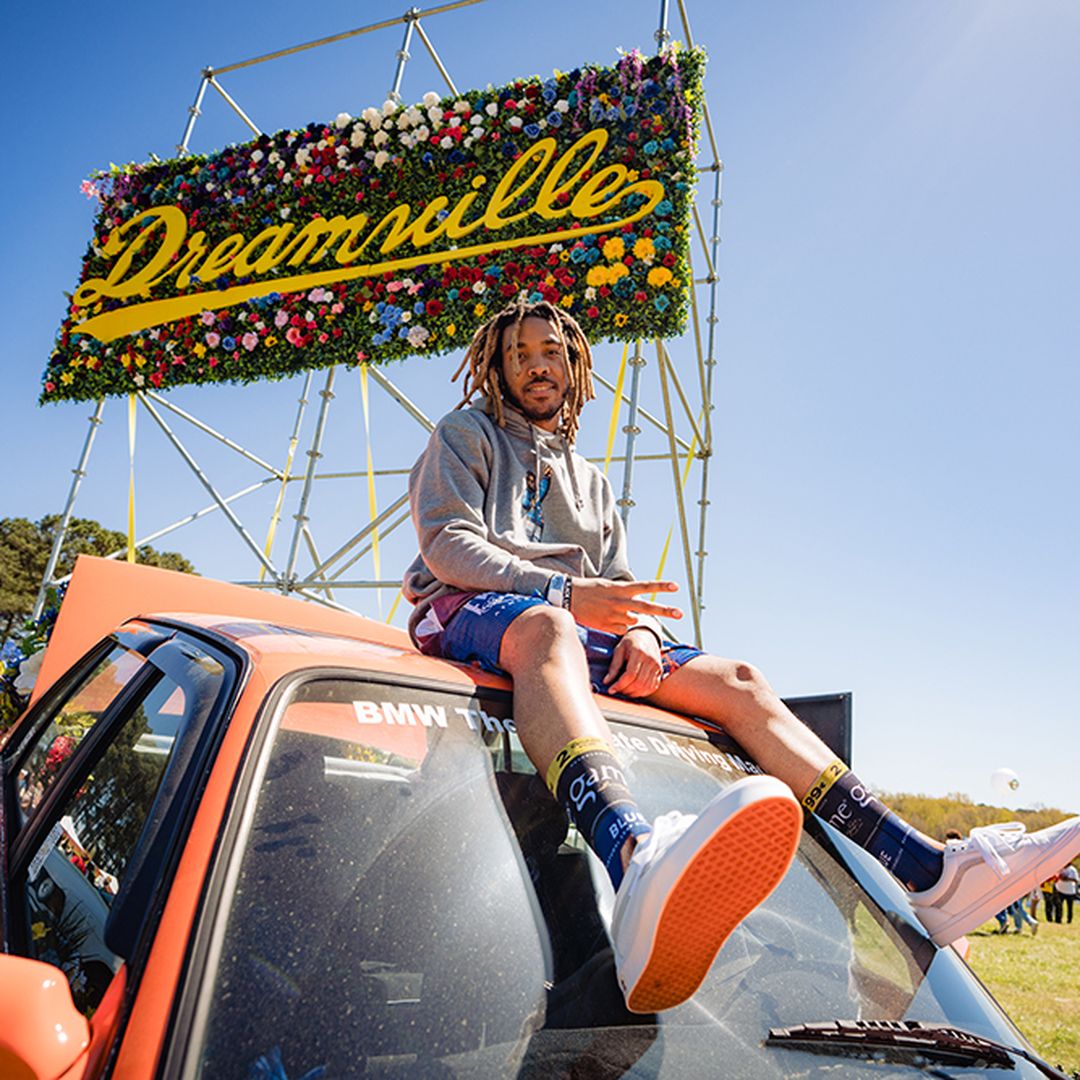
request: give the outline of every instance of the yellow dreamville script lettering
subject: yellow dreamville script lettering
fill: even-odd
[[[493,188],[485,204],[473,207],[481,193],[468,191],[452,207],[447,196],[437,196],[416,216],[408,203],[396,205],[371,228],[369,215],[315,217],[298,228],[290,223],[267,227],[250,239],[238,232],[209,247],[204,231],[189,233],[184,210],[174,205],[153,206],[112,231],[103,252],[116,260],[105,277],[88,278],[73,295],[74,306],[85,309],[106,299],[145,299],[92,316],[72,328],[104,342],[208,310],[217,310],[276,292],[287,293],[427,265],[448,263],[518,246],[553,243],[620,228],[649,214],[665,196],[663,184],[654,178],[632,180],[625,165],[594,169],[610,135],[602,128],[587,132],[557,158],[554,138],[540,139],[518,158]],[[494,233],[536,215],[552,230],[435,252],[420,251],[442,237],[456,243],[483,227]],[[269,277],[223,289],[202,289],[179,296],[153,299],[153,289],[174,275],[177,287],[206,286],[224,273],[260,277],[283,265],[302,271],[294,275]],[[580,221],[611,213],[632,193],[646,200],[633,212],[616,220],[574,228],[556,228],[553,223],[568,216]],[[335,267],[314,270],[333,250]],[[419,253],[385,258],[406,245]],[[133,270],[136,255],[151,252],[143,265]],[[357,263],[370,250],[377,255],[371,262]]]

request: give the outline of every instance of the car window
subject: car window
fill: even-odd
[[[346,680],[318,679],[300,686],[279,709],[252,776],[252,791],[231,863],[219,871],[228,882],[207,943],[209,971],[197,971],[199,1028],[183,1039],[187,1070],[205,1077],[386,1075],[455,1077],[642,1076],[826,1076],[836,1061],[762,1045],[770,1027],[839,1019],[952,1021],[995,1039],[1019,1039],[952,950],[937,950],[914,924],[901,889],[853,858],[828,828],[809,818],[796,861],[775,893],[731,935],[694,999],[658,1017],[629,1014],[616,981],[608,928],[614,896],[606,875],[530,766],[515,737],[508,695],[475,697]],[[758,769],[728,740],[641,727],[615,717],[612,727],[635,794],[647,817],[675,809],[694,813],[724,787]],[[874,1076],[910,1076],[911,1068],[880,1063]],[[859,877],[870,872],[870,892]]]
[[[61,773],[64,763],[69,759],[83,739],[124,688],[145,664],[145,659],[137,652],[117,644],[95,667],[87,677],[57,709],[45,729],[29,748],[17,773],[17,802],[21,826],[28,823]]]
[[[211,683],[210,694],[195,692],[159,671],[80,783],[63,805],[59,816],[31,859],[24,884],[30,956],[61,968],[67,976],[77,1008],[91,1015],[121,960],[106,945],[106,922],[124,880],[145,823],[172,758],[178,735],[186,721],[213,699],[212,684],[220,680],[224,670],[211,656],[199,655],[201,686]]]

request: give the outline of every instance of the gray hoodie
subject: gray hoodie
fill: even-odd
[[[420,553],[404,575],[403,594],[415,607],[408,625],[412,634],[434,598],[457,591],[493,591],[543,596],[553,573],[633,581],[626,555],[625,534],[609,481],[598,468],[574,452],[561,434],[544,432],[504,403],[505,427],[500,428],[482,403],[444,416],[437,424],[425,450],[412,469],[409,484],[412,517],[419,538]]]

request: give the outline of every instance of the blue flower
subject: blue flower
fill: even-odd
[[[524,133],[531,138],[537,138],[540,133],[540,127],[535,123],[530,123],[524,127]]]
[[[231,336],[227,336],[222,341],[222,347],[227,351],[233,351],[236,347],[236,342],[235,338]]]
[[[562,114],[556,110],[552,110],[546,118],[548,125],[555,128],[560,127],[563,121],[562,118]]]
[[[570,92],[567,97],[568,106],[573,107],[577,105],[579,97],[577,90],[575,89]]]
[[[545,86],[542,92],[542,97],[545,102],[550,104],[556,100],[557,96],[555,89]]]
[[[670,304],[669,298],[665,295],[661,294],[654,299],[654,306],[658,312],[663,312]]]
[[[666,251],[671,250],[672,244],[669,238],[665,236],[658,236],[654,238],[654,246],[657,251]]]
[[[413,306],[413,312],[416,314],[423,314],[425,310],[425,305],[423,301],[417,301]]]
[[[675,149],[675,143],[673,139],[669,137],[667,137],[662,140],[661,147],[664,151],[671,151]]]
[[[455,288],[451,288],[447,293],[448,299],[453,300],[457,299],[459,295],[459,290]]]
[[[540,302],[543,298],[543,294],[537,291],[535,291],[530,294],[529,299],[529,304],[534,304]]]
[[[578,263],[584,260],[586,256],[586,252],[584,248],[578,248],[576,247],[570,250],[570,258],[571,262]]]
[[[460,149],[455,149],[450,152],[448,159],[451,164],[458,164],[465,160],[465,155]]]
[[[650,140],[642,146],[643,153],[649,156],[655,155],[658,151],[658,143],[654,140]]]
[[[663,199],[656,207],[654,213],[659,217],[665,217],[670,215],[673,209],[671,201],[667,199]]]
[[[398,337],[401,339],[407,339],[409,331],[408,326],[401,326],[398,330]]]

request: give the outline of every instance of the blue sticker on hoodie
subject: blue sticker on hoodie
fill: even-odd
[[[552,469],[549,464],[543,467],[542,477],[538,490],[535,472],[530,470],[526,476],[526,489],[522,501],[522,505],[528,523],[526,531],[528,541],[537,542],[541,539],[543,531],[543,516],[542,503],[550,488],[552,476]]]

